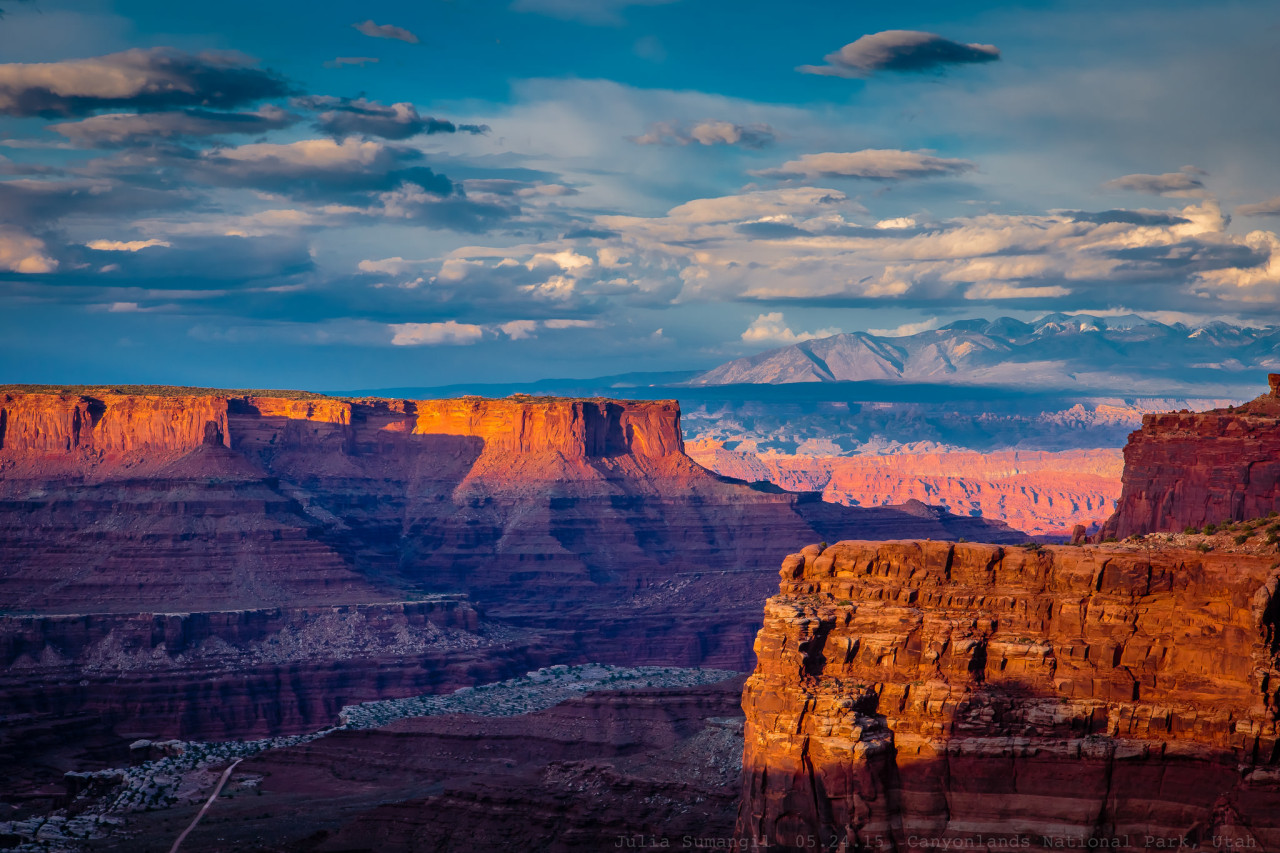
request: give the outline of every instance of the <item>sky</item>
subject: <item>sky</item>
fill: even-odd
[[[172,3],[149,0],[0,0],[0,383],[142,383],[335,390],[531,380],[701,368],[810,337],[861,330],[900,335],[970,317],[1033,319],[1049,312],[1131,313],[1188,324],[1280,325],[1280,7],[1271,2],[982,3],[726,2],[719,0],[461,0]]]

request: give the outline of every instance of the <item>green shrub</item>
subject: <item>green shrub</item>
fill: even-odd
[[[1204,530],[1204,534],[1214,534],[1217,530],[1217,525],[1212,523],[1205,525]]]
[[[1189,526],[1185,528],[1184,533],[1188,535],[1196,535],[1200,534],[1201,530],[1198,526]]]
[[[1234,543],[1237,545],[1242,545],[1246,543],[1251,536],[1247,533],[1242,533],[1234,536]]]
[[[1201,542],[1196,546],[1199,551],[1204,552],[1208,552],[1212,550],[1213,546],[1207,542]]]

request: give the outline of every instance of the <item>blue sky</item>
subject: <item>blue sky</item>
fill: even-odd
[[[1051,3],[987,4],[733,3],[710,0],[420,0],[416,2],[0,2],[0,365],[4,382],[141,382],[332,389],[503,381],[701,367],[813,335],[856,330],[909,331],[972,316],[1031,318],[1051,311],[1136,312],[1195,325],[1215,318],[1256,325],[1280,324],[1280,169],[1273,140],[1280,138],[1280,11],[1271,3]]]

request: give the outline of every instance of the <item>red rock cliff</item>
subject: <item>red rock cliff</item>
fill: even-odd
[[[1207,850],[1233,845],[1280,851],[1280,754],[1277,749],[1280,678],[1280,571],[1272,558],[1130,547],[1028,549],[912,541],[875,543],[852,541],[807,549],[784,560],[780,593],[769,600],[756,646],[759,664],[743,692],[747,722],[739,838],[766,840],[774,849],[907,850],[960,844],[1022,848],[1086,848],[1126,842]]]
[[[209,395],[185,395],[163,396],[106,394],[101,395],[0,393],[0,452],[12,459],[37,457],[96,457],[146,451],[156,453],[193,450],[203,444],[227,444],[227,399]]]
[[[1182,531],[1185,527],[1261,517],[1280,509],[1280,374],[1270,374],[1271,392],[1241,407],[1198,413],[1170,413],[1144,416],[1142,428],[1131,434],[1124,452],[1125,462],[1121,494],[1115,512],[1103,527],[1102,536],[1122,539],[1131,535],[1161,531]]]

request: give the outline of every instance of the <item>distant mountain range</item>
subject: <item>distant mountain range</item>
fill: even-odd
[[[1165,324],[1132,314],[1118,317],[1051,314],[1029,323],[1010,318],[961,320],[939,328],[899,338],[857,332],[806,341],[726,363],[688,380],[690,386],[848,382],[933,383],[1067,390],[1078,392],[1158,395],[1204,393],[1219,396],[1254,396],[1265,383],[1265,371],[1280,371],[1280,327],[1252,328],[1217,322],[1194,328],[1179,323]]]

